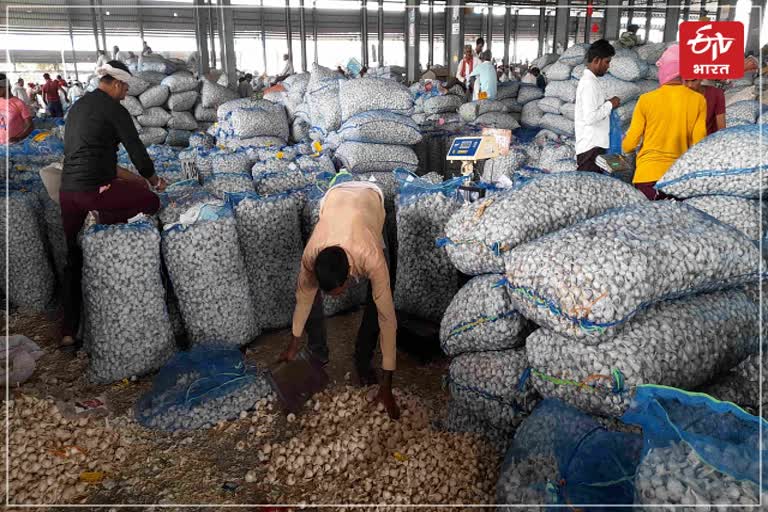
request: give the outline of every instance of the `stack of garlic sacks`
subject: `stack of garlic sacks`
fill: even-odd
[[[543,98],[527,107],[523,114],[523,125],[543,128],[560,135],[574,136],[574,117],[576,90],[580,78],[585,68],[585,58],[589,44],[578,44],[568,48],[555,63],[543,69],[548,81]],[[651,43],[639,46],[633,49],[626,49],[614,43],[616,54],[613,58],[607,74],[599,79],[607,98],[618,96],[622,104],[617,110],[625,130],[629,125],[637,98],[642,94],[658,87],[657,68],[655,64],[667,46],[667,43]]]
[[[447,422],[458,429],[511,431],[538,396],[558,398],[591,414],[617,418],[628,408],[635,386],[651,383],[694,390],[740,364],[758,349],[758,307],[748,290],[755,282],[760,253],[750,239],[695,209],[675,202],[650,202],[629,185],[598,174],[565,172],[533,177],[489,198],[465,205],[446,223],[446,239],[441,241],[457,270],[475,277],[460,290],[444,314],[441,327],[441,346],[452,359],[449,378],[452,401]],[[759,184],[758,172],[741,179],[741,188],[753,194]],[[692,167],[686,167],[691,183],[704,181],[713,190],[711,180],[696,177]],[[719,179],[721,188],[735,180],[732,176]],[[719,169],[724,173],[734,170],[723,162]],[[724,156],[726,143],[715,141]]]

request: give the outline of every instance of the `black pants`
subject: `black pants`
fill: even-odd
[[[595,147],[585,152],[577,155],[577,171],[588,171],[601,173],[605,172],[596,164],[596,159],[598,156],[606,153],[606,148]]]
[[[354,356],[354,362],[358,375],[365,375],[370,371],[380,331],[378,320],[378,311],[372,295],[372,285],[369,281],[365,305],[361,324],[357,334]],[[306,329],[308,337],[308,347],[311,353],[325,362],[329,359],[329,352],[327,341],[327,331],[323,305],[322,291],[318,290],[306,324]],[[390,288],[394,290],[394,277],[391,270],[389,250],[390,246],[385,223],[383,232],[384,246],[384,255],[390,275]]]

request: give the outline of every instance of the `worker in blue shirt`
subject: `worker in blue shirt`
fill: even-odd
[[[497,94],[497,85],[498,79],[496,71],[491,61],[491,54],[490,50],[485,50],[480,55],[480,64],[475,67],[469,76],[472,77],[477,77],[474,88],[473,95],[473,100],[484,99],[495,99]]]

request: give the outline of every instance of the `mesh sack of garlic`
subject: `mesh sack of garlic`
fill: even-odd
[[[512,115],[502,112],[488,112],[479,116],[472,121],[471,125],[479,127],[495,128],[500,129],[515,130],[519,128],[520,126],[519,122]]]
[[[456,112],[464,102],[464,98],[460,96],[452,94],[446,94],[448,95],[434,96],[430,97],[424,100],[423,108],[424,114],[428,115],[445,113]]]
[[[175,93],[170,95],[167,101],[166,105],[168,109],[173,112],[185,112],[193,109],[199,95],[196,91],[187,91],[185,92]]]
[[[741,510],[768,501],[768,467],[763,463],[768,457],[766,445],[760,443],[760,435],[768,426],[766,420],[750,415],[732,403],[718,401],[707,395],[660,386],[647,385],[638,388],[632,408],[621,418],[624,422],[642,427],[645,448],[635,479],[636,505],[648,505],[647,510],[697,510],[696,505],[717,505],[727,510]],[[676,505],[692,505],[688,507],[671,508]],[[672,505],[669,507],[652,507],[659,505]]]
[[[630,505],[634,503],[633,476],[640,460],[642,449],[642,436],[634,433],[607,430],[594,418],[558,400],[544,399],[520,425],[505,456],[496,488],[496,502],[501,505],[522,505],[545,504],[567,506],[607,505],[599,508],[585,508],[589,510],[602,510],[614,505]]]
[[[60,207],[57,203],[53,201],[45,190],[41,190],[39,195],[43,206],[42,215],[46,233],[46,237],[53,261],[53,267],[56,276],[60,283],[63,278],[67,255],[67,250],[66,237],[63,226]]]
[[[762,190],[768,188],[768,173],[760,160],[762,154],[768,146],[768,138],[762,137],[760,124],[726,128],[708,136],[692,147],[677,160],[657,183],[656,188],[667,194],[683,198],[712,194],[735,195],[759,200]]]
[[[129,76],[126,81],[126,83],[129,87],[127,94],[132,97],[136,97],[139,96],[149,88],[151,84],[147,81],[137,76]]]
[[[524,106],[533,101],[544,97],[544,92],[538,86],[527,84],[521,84],[518,91],[517,100],[520,104]]]
[[[761,112],[761,103],[755,100],[742,100],[727,106],[726,115],[726,126],[732,126],[753,124],[756,123]]]
[[[55,276],[46,249],[46,234],[45,227],[42,223],[42,206],[39,199],[40,193],[46,193],[39,181],[18,181],[9,183],[9,190],[4,207],[0,208],[0,221],[4,226],[8,225],[8,235],[3,237],[0,247],[7,258],[0,258],[0,270],[3,276],[8,275],[8,279],[2,279],[2,289],[5,296],[12,306],[33,311],[45,311],[54,297]]]
[[[333,173],[337,172],[335,166],[331,158],[328,153],[322,152],[324,153],[315,153],[298,156],[295,161],[299,167],[303,172],[313,174],[326,172]]]
[[[217,122],[216,109],[214,108],[204,108],[198,98],[198,102],[195,104],[193,112],[196,120],[202,123],[205,122]]]
[[[447,355],[452,356],[468,352],[490,351],[516,348],[524,345],[527,325],[526,321],[512,306],[508,291],[505,286],[498,284],[503,276],[496,274],[489,274],[474,277],[461,288],[453,297],[442,318],[440,329],[441,348]]]
[[[161,127],[143,127],[139,133],[139,137],[142,142],[145,146],[160,144],[164,143],[167,137],[168,133],[166,129]]]
[[[549,130],[561,135],[570,136],[570,137],[574,136],[575,130],[575,126],[574,121],[572,121],[559,114],[545,113],[542,117],[539,124],[541,128]]]
[[[637,83],[619,79],[609,74],[607,74],[598,79],[605,98],[610,98],[614,96],[618,97],[622,103],[627,103],[638,98],[641,92],[639,85]],[[574,99],[570,101],[575,103],[575,96]]]
[[[345,121],[357,114],[367,111],[380,110],[402,114],[407,116],[413,114],[413,100],[409,89],[395,80],[383,78],[366,77],[360,79],[341,81],[339,85],[339,94],[341,110],[341,120]]]
[[[336,130],[340,127],[342,119],[339,95],[340,82],[346,80],[335,71],[313,63],[310,77],[305,95],[305,101],[309,109],[311,125],[320,129],[325,133]]]
[[[724,375],[702,387],[698,391],[705,393],[719,400],[732,402],[748,410],[754,414],[758,414],[759,408],[763,407],[762,414],[763,418],[768,418],[768,396],[764,395],[761,403],[760,386],[764,390],[768,389],[768,371],[765,371],[768,352],[763,346],[762,380],[761,384],[761,361],[759,353],[751,355],[740,364]]]
[[[312,183],[311,175],[303,172],[292,163],[293,168],[282,171],[254,173],[253,178],[255,191],[261,195],[267,195],[278,194],[307,187]]]
[[[238,108],[228,113],[223,119],[230,123],[234,137],[245,139],[263,136],[278,137],[284,141],[288,140],[289,132],[288,121],[284,107],[263,100],[250,107]]]
[[[560,106],[565,103],[558,98],[554,97],[545,97],[538,101],[538,107],[545,113],[559,114]]]
[[[210,427],[221,421],[236,418],[243,411],[251,410],[262,400],[271,398],[271,388],[264,374],[255,368],[246,365],[242,353],[237,349],[205,344],[200,344],[187,351],[176,353],[159,371],[153,380],[152,388],[138,400],[133,410],[136,421],[147,428],[166,431],[189,430]]]
[[[142,115],[144,111],[144,108],[140,102],[136,97],[132,96],[126,96],[120,103],[128,112],[132,116],[136,117]]]
[[[198,126],[197,122],[190,112],[171,112],[171,117],[167,124],[168,129],[184,130],[188,130],[192,131],[197,130]],[[187,137],[187,142],[189,145],[189,138],[191,138],[192,134]]]
[[[544,97],[555,97],[566,103],[575,102],[576,96],[576,88],[578,84],[577,80],[568,79],[570,80],[558,81],[552,81],[547,86],[544,93]]]
[[[348,286],[342,294],[338,296],[323,294],[323,310],[325,316],[332,316],[349,310],[357,307],[365,303],[368,285],[368,279],[361,279]],[[301,222],[302,232],[302,237],[305,244],[309,239],[315,226],[319,220],[320,211],[319,204],[326,189],[325,187],[320,186],[318,187],[309,187],[307,195],[307,199],[302,210]],[[339,183],[344,179],[336,182]]]
[[[161,367],[175,351],[175,343],[165,303],[165,292],[161,276],[160,237],[156,227],[148,220],[141,219],[127,224],[95,225],[86,230],[81,241],[83,253],[83,296],[87,330],[89,361],[87,373],[90,380],[97,383],[108,383],[151,372]]]
[[[527,378],[522,379],[529,365],[523,348],[516,349],[487,352],[466,353],[454,357],[450,365],[447,380],[450,393],[453,400],[462,407],[472,412],[495,427],[504,429],[516,426],[533,408],[540,398]]]
[[[219,173],[215,172],[203,179],[203,188],[219,199],[224,199],[226,193],[236,193],[254,191],[254,184],[252,176],[247,173]]]
[[[395,174],[400,185],[396,201],[397,257],[394,301],[396,309],[433,321],[439,321],[454,294],[458,291],[458,274],[445,252],[435,244],[434,240],[444,235],[445,222],[461,205],[461,198],[458,194],[458,189],[467,178],[462,176],[436,184],[421,179],[409,172],[397,170]]]
[[[494,100],[478,100],[462,104],[458,110],[460,117],[465,121],[470,122],[475,120],[479,116],[491,112],[507,112],[508,110],[507,106],[502,102]]]
[[[571,72],[574,66],[564,62],[558,61],[549,68],[546,77],[551,81],[561,81],[570,79]]]
[[[197,180],[193,179],[179,181],[168,186],[164,192],[159,195],[161,206],[158,216],[163,225],[175,223],[183,213],[198,204],[215,201],[215,197],[202,187]]]
[[[161,85],[155,85],[150,87],[138,97],[143,107],[146,109],[153,107],[160,107],[165,104],[170,94],[168,87]]]
[[[346,120],[339,129],[338,134],[343,141],[384,144],[413,145],[421,141],[422,137],[417,124],[408,116],[388,111],[367,111],[355,115]]]
[[[499,83],[497,89],[497,94],[496,99],[499,100],[505,99],[516,98],[518,94],[521,84],[519,81],[513,80],[508,81]],[[457,95],[462,98],[464,97],[463,90],[457,90]]]
[[[646,76],[649,68],[649,64],[643,60],[632,50],[620,50],[612,59],[608,71],[611,75],[621,80],[628,81],[636,81]]]
[[[486,438],[499,454],[505,453],[509,446],[514,435],[514,428],[504,429],[495,427],[469,410],[461,406],[452,400],[449,400],[444,413],[435,423],[436,427],[440,430],[448,432],[456,432],[477,434]]]
[[[169,129],[166,137],[165,144],[170,146],[183,147],[188,147],[189,138],[193,132],[189,130],[173,129]]]
[[[200,97],[200,104],[203,109],[213,109],[217,108],[224,103],[231,100],[238,99],[239,94],[235,91],[228,88],[207,80],[202,80],[202,85]]]
[[[702,196],[685,200],[684,203],[700,210],[712,216],[721,222],[732,226],[743,233],[749,238],[756,241],[764,236],[764,230],[768,225],[768,210],[761,212],[760,201],[732,196]]]
[[[401,145],[381,144],[372,144],[356,142],[343,142],[336,151],[335,157],[348,171],[357,173],[380,172],[390,172],[398,168],[402,168],[408,171],[415,172],[418,167],[418,158],[410,147]]]
[[[528,160],[528,155],[521,147],[511,147],[507,155],[499,156],[485,161],[482,173],[482,181],[492,183],[498,181],[503,175],[510,179]]]
[[[759,333],[759,309],[742,290],[728,290],[660,303],[633,318],[615,338],[593,346],[585,345],[542,328],[529,336],[526,342],[526,352],[532,369],[531,378],[536,389],[542,396],[561,399],[585,411],[606,416],[621,416],[629,406],[634,389],[639,385],[650,383],[687,389],[694,389],[737,365],[756,350]]]
[[[740,232],[691,207],[665,200],[619,208],[517,247],[505,254],[506,274],[515,308],[528,318],[542,326],[570,338],[576,338],[589,345],[599,344],[613,336],[637,313],[660,301],[688,296],[692,294],[736,287],[754,281],[760,259],[759,249]]]
[[[227,199],[235,211],[238,237],[243,254],[256,316],[256,323],[261,328],[282,328],[290,325],[295,305],[295,290],[301,263],[303,248],[300,220],[300,210],[304,200],[295,191],[268,196],[250,193],[228,194]]]
[[[160,84],[168,87],[171,93],[179,93],[189,91],[195,91],[198,86],[198,81],[190,73],[184,72],[177,72],[165,77]]]
[[[445,248],[454,265],[465,274],[503,273],[505,268],[503,255],[515,247],[554,231],[600,214],[611,208],[638,204],[646,201],[644,196],[630,186],[615,179],[592,173],[572,173],[544,175],[527,180],[521,180],[511,188],[488,199],[466,204],[450,218],[446,225],[446,238],[439,241]]]
[[[541,118],[545,114],[538,106],[538,101],[532,101],[523,105],[521,114],[520,123],[523,127],[539,127]]]
[[[177,296],[184,323],[192,343],[213,342],[238,345],[246,344],[259,334],[245,267],[238,239],[234,214],[229,206],[220,203],[196,205],[182,215],[179,222],[166,227],[162,233],[162,253]]]

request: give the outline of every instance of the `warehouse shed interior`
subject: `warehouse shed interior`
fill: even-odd
[[[274,510],[494,510],[759,509],[768,505],[768,414],[764,288],[768,227],[764,78],[768,72],[766,0],[338,0],[27,0],[0,8],[0,175],[4,183],[0,293],[5,311],[3,424],[2,493],[5,506],[217,510],[235,508]]]

